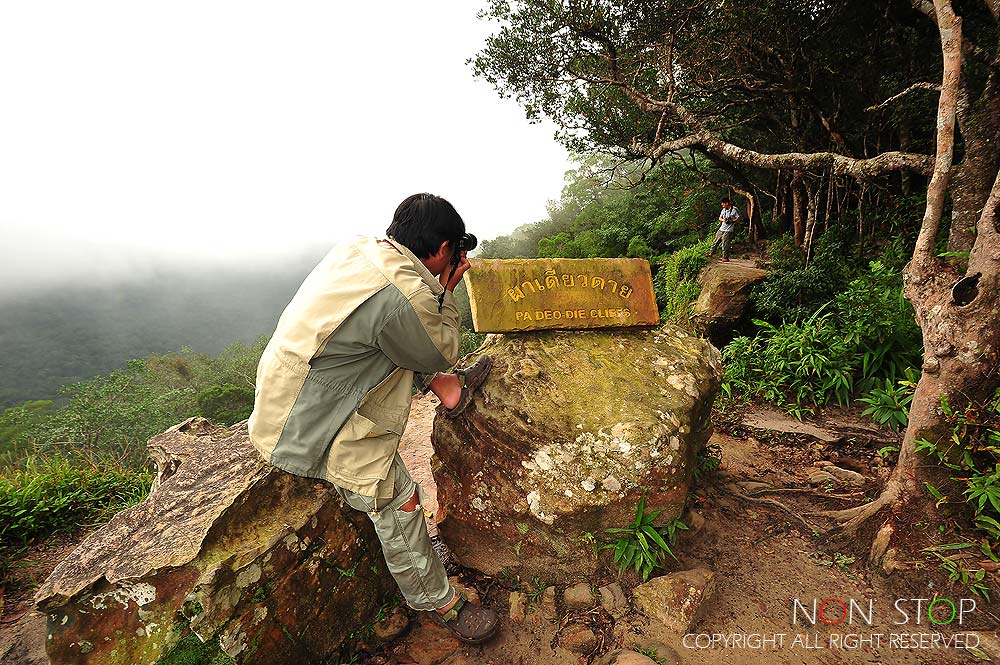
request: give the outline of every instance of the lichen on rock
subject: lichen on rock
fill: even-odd
[[[710,437],[710,410],[722,376],[719,352],[705,341],[669,325],[658,330],[626,329],[603,331],[546,332],[491,336],[479,352],[494,356],[494,369],[471,407],[459,418],[436,417],[432,439],[436,455],[434,474],[438,487],[440,530],[451,550],[463,564],[493,575],[503,570],[555,580],[585,573],[597,564],[580,536],[628,523],[641,496],[652,510],[661,510],[660,524],[679,516],[687,494],[694,453]],[[522,371],[526,364],[538,370],[528,375]]]
[[[251,446],[244,423],[225,430],[200,419],[190,419],[151,439],[148,447],[160,470],[155,488],[145,501],[123,512],[93,534],[55,569],[35,595],[40,609],[48,615],[47,651],[51,662],[119,665],[168,664],[187,662],[238,663],[269,662],[323,662],[336,655],[348,634],[372,617],[377,606],[396,590],[369,519],[344,505],[330,484],[281,472],[263,462]]]

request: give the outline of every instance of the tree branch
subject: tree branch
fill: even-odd
[[[868,112],[882,109],[906,95],[916,90],[926,90],[941,91],[941,85],[928,82],[918,82],[913,84],[901,92],[876,105],[868,107],[864,110]]]
[[[935,271],[933,250],[943,211],[953,159],[955,132],[955,123],[961,76],[962,48],[962,20],[954,13],[950,0],[933,0],[941,39],[943,59],[943,73],[937,120],[937,142],[935,163],[928,187],[926,208],[914,252],[911,270],[921,280]]]

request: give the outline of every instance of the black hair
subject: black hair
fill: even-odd
[[[403,200],[396,209],[391,223],[385,234],[403,244],[419,258],[428,258],[437,252],[443,242],[448,242],[454,248],[465,233],[465,223],[450,202],[441,197],[426,193],[411,195]]]
[[[720,202],[720,204],[723,204],[727,203],[731,204],[731,200],[728,198],[722,198]]]

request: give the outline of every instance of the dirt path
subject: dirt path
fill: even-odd
[[[819,503],[832,508],[849,501],[858,502],[877,490],[879,469],[873,447],[892,435],[871,430],[848,414],[838,414],[841,424],[856,435],[848,438],[827,428],[802,424],[778,413],[764,410],[744,414],[746,426],[788,435],[789,440],[762,443],[754,436],[736,438],[717,433],[710,442],[722,450],[721,470],[713,481],[695,487],[691,500],[706,523],[696,535],[684,535],[679,543],[677,571],[703,565],[717,573],[717,591],[686,641],[635,613],[617,619],[604,615],[602,652],[618,647],[654,650],[664,663],[749,664],[779,663],[813,665],[888,663],[904,665],[982,662],[963,649],[934,648],[912,636],[934,634],[925,615],[917,626],[914,598],[972,598],[964,586],[942,586],[943,578],[934,569],[898,571],[889,577],[870,573],[850,553],[821,548],[812,532],[794,518],[766,504],[755,504],[743,498],[748,488],[805,510],[811,506],[795,498],[813,496],[807,476],[832,459],[843,468],[866,470],[867,482],[861,487],[816,488]],[[478,586],[502,616],[502,634],[487,646],[459,649],[449,658],[448,635],[422,621],[373,663],[464,663],[529,664],[584,663],[588,660],[558,646],[557,630],[581,618],[562,616],[562,626],[539,618],[515,624],[508,615],[509,586],[480,578]],[[432,452],[429,442],[434,407],[426,399],[415,402],[405,444],[406,463],[428,492],[434,488],[427,459]],[[811,624],[801,608],[811,611],[832,597],[862,610],[840,625]],[[979,598],[977,610],[964,617],[963,630],[995,631],[997,623],[981,610],[988,604]],[[828,602],[831,622],[841,617],[839,606]],[[607,579],[591,580],[602,585],[616,579],[611,570]],[[895,603],[910,615],[905,625]],[[866,452],[850,457],[860,445]],[[801,605],[793,618],[796,598]]]

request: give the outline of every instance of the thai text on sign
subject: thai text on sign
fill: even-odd
[[[471,259],[472,268],[464,274],[469,293],[474,327],[479,332],[504,332],[552,329],[597,328],[659,325],[659,319],[648,261],[640,259]]]

